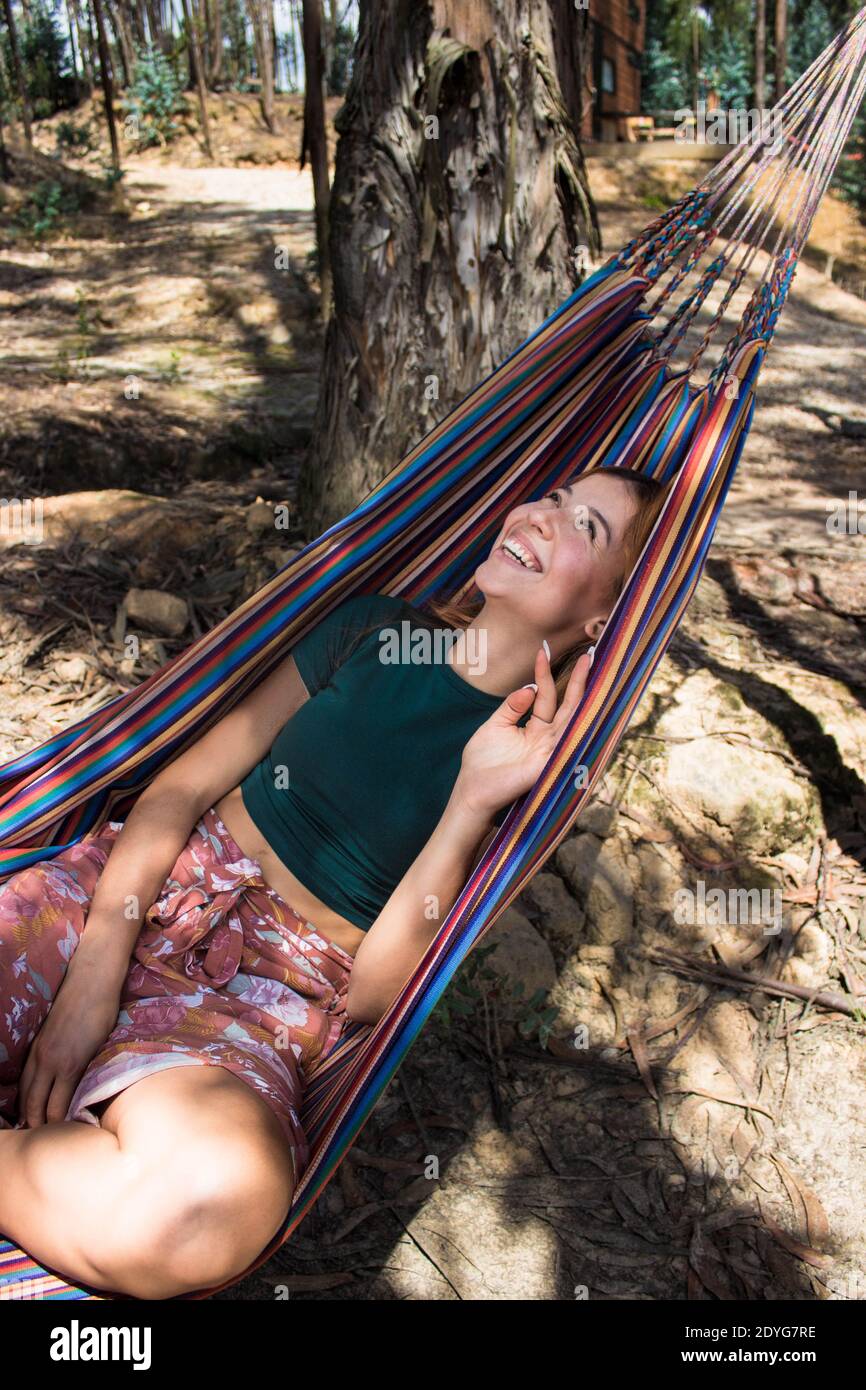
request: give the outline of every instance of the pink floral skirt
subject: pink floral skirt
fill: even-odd
[[[337,1041],[346,1022],[345,1000],[353,957],[322,935],[265,882],[259,863],[246,857],[212,807],[195,826],[153,905],[148,909],[131,956],[116,1026],[82,1074],[65,1117],[100,1124],[93,1109],[142,1077],[171,1066],[222,1065],[256,1090],[275,1113],[291,1148],[298,1178],[307,1164],[310,1150],[298,1116],[304,1082]],[[16,1112],[18,1081],[31,1044],[45,1020],[85,927],[89,905],[122,823],[110,822],[55,857],[20,871],[0,885],[0,1126],[21,1124]]]

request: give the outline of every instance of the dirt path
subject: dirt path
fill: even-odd
[[[83,214],[70,233],[41,246],[7,243],[0,251],[0,463],[13,470],[24,459],[28,487],[42,491],[127,483],[133,465],[139,486],[167,491],[191,477],[219,474],[233,478],[256,461],[290,476],[309,432],[315,400],[319,334],[316,293],[306,268],[313,241],[312,198],[308,174],[288,168],[191,169],[131,161],[126,175],[128,215]]]

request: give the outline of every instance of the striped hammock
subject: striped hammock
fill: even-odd
[[[609,762],[693,594],[752,419],[757,378],[814,215],[841,153],[866,87],[866,8],[813,63],[772,112],[772,129],[753,129],[697,186],[590,277],[401,461],[348,516],[310,543],[232,614],[137,687],[0,769],[0,884],[19,869],[55,856],[107,819],[123,819],[153,776],[204,733],[275,667],[296,641],[347,595],[358,592],[400,595],[412,602],[472,590],[474,571],[489,551],[509,509],[542,496],[592,465],[624,465],[672,483],[664,507],[598,643],[584,697],[533,788],[515,804],[388,1013],[375,1025],[351,1024],[310,1077],[301,1114],[312,1152],[283,1227],[245,1273],[255,1270],[292,1234],[331,1178],[461,963],[566,836]],[[0,1297],[76,1300],[119,1296],[69,1284],[0,1237]],[[216,1288],[182,1296],[204,1299]]]

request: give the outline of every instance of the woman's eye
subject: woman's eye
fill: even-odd
[[[561,494],[560,490],[555,490],[547,496],[554,500],[557,506],[561,506]]]

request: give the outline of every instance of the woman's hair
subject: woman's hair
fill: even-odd
[[[660,514],[669,492],[669,486],[624,466],[593,467],[578,475],[573,482],[601,473],[621,479],[624,485],[630,487],[636,498],[637,506],[625,529],[621,545],[622,566],[606,596],[606,604],[612,610],[643,549]],[[465,628],[481,610],[485,601],[483,593],[473,597],[429,598],[419,605],[419,611],[452,628]],[[552,670],[558,698],[562,698],[573,668],[582,653],[594,644],[588,636],[552,662]]]

